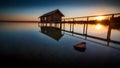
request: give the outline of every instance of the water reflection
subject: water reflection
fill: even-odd
[[[64,35],[61,33],[61,29],[59,28],[52,27],[42,26],[44,27],[39,27],[41,28],[41,32],[50,37],[56,40],[57,41],[61,40],[59,39]]]
[[[88,37],[89,38],[96,39],[93,41],[99,40],[104,41],[106,41],[107,44],[105,45],[109,46],[109,43],[112,43],[110,42],[120,44],[119,40],[115,41],[117,40],[112,40],[111,35],[112,31],[111,33],[112,27],[111,26],[100,24],[86,24],[88,23],[84,24],[70,23],[40,23],[39,26],[41,28],[41,32],[58,41],[62,36],[63,36],[62,31],[65,32],[72,33],[72,35],[73,37],[76,33],[76,35],[80,35],[85,37],[85,39],[86,41]],[[120,33],[119,31],[118,33]],[[99,42],[101,41],[97,41]]]
[[[82,66],[86,66],[91,67],[95,65],[98,65],[98,67],[105,64],[103,63],[106,63],[106,65],[113,64],[119,65],[120,53],[120,51],[114,48],[112,48],[105,46],[100,46],[104,44],[100,44],[96,43],[88,40],[93,40],[91,39],[87,40],[79,38],[76,38],[81,36],[73,37],[78,34],[77,33],[75,34],[74,32],[68,33],[72,35],[71,36],[66,34],[69,34],[58,27],[57,28],[53,27],[54,25],[51,28],[50,25],[45,26],[45,25],[39,28],[38,25],[38,23],[18,23],[22,25],[16,25],[17,23],[16,21],[16,24],[7,25],[11,23],[0,25],[2,29],[0,29],[0,56],[1,56],[0,60],[1,60],[0,62],[7,65],[6,63],[14,65],[15,64],[17,64],[22,65],[18,63],[23,61],[23,65],[28,64],[28,66],[32,64],[37,64],[42,67],[49,67],[54,68],[55,66],[58,68],[65,68],[78,66],[79,68]],[[80,49],[74,49],[75,44],[76,45],[80,45],[81,43],[82,42],[86,42],[86,45],[84,45],[80,46]],[[12,26],[17,26],[13,28]],[[85,36],[82,35],[84,39]],[[59,42],[57,41],[56,43],[56,40],[59,40]],[[78,29],[79,31],[79,27],[78,25]],[[57,37],[55,36],[53,35],[57,35]],[[113,44],[111,45],[115,45],[117,44]],[[77,24],[80,25],[82,24]],[[95,25],[91,26],[92,27]],[[65,27],[67,27],[66,25]],[[42,32],[39,32],[40,31]],[[59,46],[56,46],[57,45]],[[27,62],[24,62],[25,61]],[[12,62],[14,63],[11,63]],[[66,64],[63,64],[64,63]]]
[[[88,24],[88,34],[94,36],[101,37],[102,38],[106,38],[108,29],[108,26],[107,26],[100,24]]]
[[[102,28],[102,25],[101,24],[97,24],[96,27],[97,31],[98,30]]]

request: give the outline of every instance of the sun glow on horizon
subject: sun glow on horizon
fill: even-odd
[[[95,20],[99,20],[100,21],[105,19],[103,16],[99,16],[95,18],[97,19]]]

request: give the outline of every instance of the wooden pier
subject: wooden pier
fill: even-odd
[[[120,41],[117,41],[111,40],[110,36],[111,38],[111,33],[112,27],[111,27],[113,23],[113,21],[115,24],[116,22],[114,22],[115,20],[114,19],[119,18],[118,21],[119,19],[119,22],[116,23],[118,23],[120,24],[120,17],[120,13],[116,13],[114,14],[108,14],[102,15],[88,16],[80,17],[68,18],[64,18],[63,17],[62,22],[58,23],[40,23],[39,26],[46,26],[60,28],[62,32],[63,31],[68,32],[74,34],[80,35],[85,37],[86,40],[87,38],[87,37],[96,39],[104,41],[106,41],[108,46],[109,46],[109,42],[116,43],[116,44],[120,44]],[[93,36],[88,34],[88,24],[90,23],[94,23],[96,20],[97,22],[96,17],[98,17],[99,16],[104,16],[105,18],[106,21],[107,19],[107,25],[109,26],[108,29],[106,38],[104,38]],[[84,24],[83,28],[83,32],[81,33],[74,32],[75,25],[74,27],[75,22],[76,23],[80,23]],[[65,23],[70,23],[70,29],[69,30],[65,30]],[[53,26],[51,25],[56,24]],[[106,25],[106,22],[105,23]]]

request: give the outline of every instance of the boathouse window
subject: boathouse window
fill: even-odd
[[[48,18],[44,17],[44,21],[48,20],[46,19]]]

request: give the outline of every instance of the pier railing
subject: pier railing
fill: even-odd
[[[120,13],[115,13],[113,14],[108,14],[100,15],[88,16],[79,17],[67,18],[62,18],[62,22],[69,22],[67,23],[74,22],[78,22],[91,21],[96,21],[97,19],[97,17],[101,16],[105,19],[102,20],[109,20],[113,18],[120,17]]]

